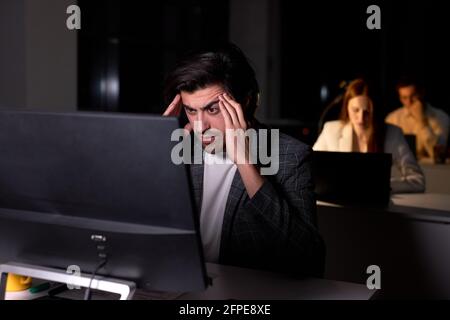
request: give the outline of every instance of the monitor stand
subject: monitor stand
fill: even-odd
[[[6,286],[6,282],[8,274],[9,273],[50,281],[66,284],[75,288],[87,288],[91,284],[91,289],[114,293],[120,295],[120,300],[131,300],[136,290],[136,284],[133,282],[110,278],[106,278],[102,276],[95,276],[91,282],[92,274],[69,274],[64,270],[39,266],[11,262],[6,264],[0,264],[0,300],[5,300]]]

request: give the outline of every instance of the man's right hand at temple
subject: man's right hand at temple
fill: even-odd
[[[182,111],[182,103],[180,94],[177,94],[165,111],[162,116],[175,116],[175,117],[179,116]],[[189,135],[192,130],[192,127],[190,123],[188,123],[184,126],[185,134],[185,135]]]
[[[181,112],[182,106],[181,98],[180,94],[177,94],[165,111],[163,114],[163,116],[179,116],[180,112]]]

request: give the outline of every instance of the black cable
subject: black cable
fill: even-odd
[[[84,300],[91,300],[91,290],[92,282],[96,275],[99,270],[105,266],[107,262],[107,258],[106,257],[102,259],[92,274],[90,280],[89,285],[86,289],[85,293]]]

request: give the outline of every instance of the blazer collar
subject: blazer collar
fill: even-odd
[[[220,249],[219,256],[219,261],[223,261],[226,259],[226,255],[228,251],[228,248],[232,234],[232,226],[235,218],[238,211],[239,204],[241,200],[245,193],[245,187],[243,183],[242,179],[238,170],[236,170],[231,187],[229,192],[225,210],[223,219],[221,239]]]
[[[341,132],[339,139],[339,151],[344,152],[350,152],[352,151],[353,139],[353,130],[352,126],[350,122],[347,122],[342,129]]]

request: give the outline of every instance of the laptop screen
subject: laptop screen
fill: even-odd
[[[313,172],[315,184],[315,190],[318,201],[319,200],[343,204],[352,204],[356,205],[363,204],[379,205],[383,206],[388,204],[390,199],[390,178],[392,159],[391,154],[377,153],[334,152],[313,151]]]

